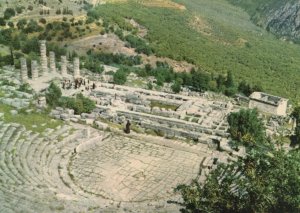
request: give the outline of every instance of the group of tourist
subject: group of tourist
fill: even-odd
[[[81,78],[76,78],[78,79],[73,80],[75,81],[67,80],[66,79],[60,83],[62,83],[62,89],[68,89],[66,90],[73,89],[81,89],[83,86],[86,91],[93,90],[96,88],[96,84],[93,82],[90,86],[90,80],[88,80]]]

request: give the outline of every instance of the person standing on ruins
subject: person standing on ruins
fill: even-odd
[[[124,131],[126,134],[130,134],[130,128],[131,124],[129,120],[127,120],[126,127]]]

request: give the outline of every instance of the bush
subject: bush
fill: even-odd
[[[53,107],[57,106],[62,95],[62,93],[60,89],[57,85],[52,82],[48,88],[46,95],[46,101],[49,106]]]
[[[47,23],[46,19],[44,18],[40,18],[39,21],[40,23],[45,24]]]
[[[96,106],[94,101],[90,100],[90,99],[85,97],[81,94],[77,94],[76,98],[66,97],[61,97],[59,101],[58,105],[64,108],[67,108],[74,109],[75,114],[88,113],[92,112],[92,110],[94,110]]]
[[[261,119],[259,117],[258,119],[258,114],[257,110],[248,110],[242,109],[238,112],[234,112],[229,115],[227,119],[230,127],[229,130],[232,139],[237,141],[242,144],[248,146],[252,146],[256,145],[256,142],[263,143],[265,140],[265,128],[263,123]]]
[[[226,88],[224,94],[229,97],[230,97],[234,96],[237,92],[237,89],[234,87],[229,87],[231,88]]]
[[[41,32],[43,29],[42,27],[38,25],[38,23],[34,20],[30,20],[28,24],[27,25],[27,26],[24,30],[25,34],[26,33]]]
[[[31,94],[33,93],[33,91],[29,84],[27,83],[20,85],[20,88],[19,86],[18,91],[25,92]]]
[[[0,26],[6,26],[6,22],[4,18],[0,17]]]
[[[27,23],[27,21],[24,17],[24,19],[22,19],[17,22],[17,26],[19,30],[20,30],[24,29]]]
[[[174,93],[179,93],[181,90],[181,86],[183,82],[184,81],[180,78],[177,78],[173,85],[172,84],[171,88]]]
[[[33,10],[33,6],[31,5],[29,5],[27,9],[31,11]]]
[[[14,28],[14,23],[12,22],[8,22],[8,26],[11,28]]]
[[[129,43],[129,47],[135,48],[135,51],[138,53],[143,53],[147,55],[149,55],[153,53],[153,50],[148,46],[144,40],[135,36],[131,35],[127,35],[125,38],[125,40]],[[122,39],[122,35],[119,31],[118,33],[121,40]]]
[[[148,82],[147,84],[147,88],[150,90],[154,89],[153,88],[153,86],[151,82]]]
[[[15,10],[12,8],[7,8],[4,12],[4,19],[9,19],[14,16],[16,15]]]
[[[25,8],[24,6],[19,6],[17,7],[16,7],[15,11],[19,14],[21,14]]]
[[[115,73],[114,72],[113,79],[115,84],[117,84],[122,85],[126,83],[127,79],[127,74],[124,70],[120,69]]]
[[[21,47],[22,52],[28,54],[31,52],[35,52],[38,53],[39,51],[39,40],[35,37],[32,38],[28,40],[23,41]]]
[[[300,161],[300,155],[299,151],[269,150],[266,152],[252,152],[242,158],[238,158],[236,162],[231,162],[226,165],[221,164],[208,175],[206,181],[200,183],[199,180],[195,180],[189,185],[179,185],[176,190],[180,192],[183,199],[181,213],[202,213],[206,212],[217,213],[221,212],[228,213],[246,213],[263,212],[267,213],[300,212],[299,200],[300,188],[299,175]]]

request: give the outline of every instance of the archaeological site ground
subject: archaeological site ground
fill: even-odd
[[[256,20],[261,11],[248,1],[245,5],[233,0],[217,0],[213,3],[191,0],[146,0],[142,1],[124,0],[50,0],[10,1],[0,0],[0,212],[87,212],[120,213],[233,212],[300,212],[299,150],[300,138],[299,77],[299,47],[297,43],[297,33],[278,38],[277,25],[268,24],[269,28]],[[270,0],[264,6],[265,10],[275,2]]]

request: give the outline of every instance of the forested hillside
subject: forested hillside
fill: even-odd
[[[279,40],[276,37],[252,23],[249,16],[244,10],[229,3],[225,0],[205,1],[207,0],[176,0],[176,2],[185,6],[186,10],[170,9],[158,7],[150,7],[139,4],[134,1],[130,1],[126,3],[117,3],[101,5],[93,9],[89,12],[89,16],[97,19],[101,18],[109,22],[114,22],[122,28],[126,25],[125,18],[132,18],[149,30],[146,39],[157,55],[169,57],[178,60],[185,60],[193,63],[212,74],[225,73],[232,70],[234,76],[238,81],[245,80],[254,84],[260,84],[268,92],[290,98],[295,101],[299,100],[300,77],[299,73],[300,61],[300,46]],[[255,10],[255,5],[250,4],[248,0],[249,10]],[[243,5],[247,7],[247,0]]]

